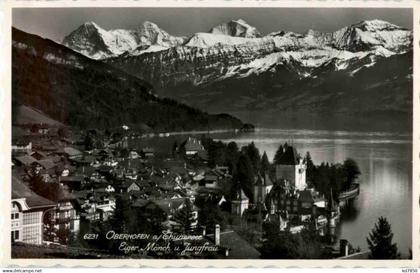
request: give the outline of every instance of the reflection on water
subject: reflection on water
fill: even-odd
[[[408,254],[408,248],[411,248],[412,220],[412,147],[411,134],[398,134],[375,132],[371,133],[361,132],[298,130],[275,130],[261,129],[251,133],[236,135],[220,135],[216,137],[224,141],[235,141],[241,146],[253,141],[261,152],[266,151],[270,161],[274,156],[275,152],[280,144],[287,142],[294,145],[302,156],[309,151],[315,164],[323,162],[341,162],[350,157],[356,160],[362,173],[360,177],[361,191],[358,199],[354,201],[352,205],[343,211],[342,223],[338,230],[338,236],[349,240],[353,246],[359,246],[363,249],[367,249],[366,237],[374,225],[378,217],[383,216],[387,218],[391,224],[394,235],[394,240],[397,244],[400,252]]]

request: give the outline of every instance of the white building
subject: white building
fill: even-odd
[[[53,209],[57,206],[55,203],[38,195],[26,186],[23,182],[19,181],[17,177],[12,177],[11,224],[11,242],[22,242],[32,244],[42,244],[43,240],[43,230],[44,216],[46,211]]]

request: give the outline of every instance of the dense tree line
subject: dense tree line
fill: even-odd
[[[235,142],[231,142],[227,144],[220,141],[215,141],[210,138],[202,137],[202,142],[205,148],[208,152],[209,160],[209,166],[213,167],[219,165],[228,166],[233,177],[229,196],[233,197],[241,188],[252,203],[253,196],[252,192],[257,175],[262,174],[269,171],[270,165],[266,152],[261,156],[259,149],[256,147],[254,142],[242,147],[240,150]]]
[[[332,192],[334,199],[337,200],[339,195],[341,191],[349,190],[361,173],[359,168],[357,164],[353,159],[349,158],[345,160],[341,165],[340,163],[334,164],[324,163],[324,162],[317,166],[315,166],[313,162],[309,153],[307,153],[304,160],[305,160],[307,167],[307,182],[309,186],[313,186],[316,190],[322,193],[327,197]]]
[[[295,234],[285,231],[280,233],[278,224],[268,222],[263,224],[263,244],[260,249],[262,259],[315,259],[326,258],[327,254],[322,252],[322,242],[315,230],[309,227],[304,229],[299,233]]]

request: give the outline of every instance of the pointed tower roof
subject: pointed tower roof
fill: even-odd
[[[273,183],[270,178],[267,172],[264,174],[264,186],[272,186],[273,184]]]
[[[284,152],[278,161],[278,165],[295,165],[299,164],[299,156],[296,149],[293,147],[285,144]]]
[[[232,200],[236,201],[240,201],[249,200],[247,196],[245,195],[244,191],[240,188],[236,193],[235,198]]]

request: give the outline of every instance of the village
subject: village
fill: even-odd
[[[12,161],[12,192],[11,235],[13,246],[21,249],[27,247],[55,246],[57,250],[84,249],[96,257],[98,251],[117,249],[112,255],[124,255],[120,244],[116,246],[104,244],[103,239],[109,231],[125,233],[159,233],[199,235],[201,239],[196,243],[212,249],[211,253],[198,252],[182,253],[186,258],[199,258],[206,257],[237,259],[246,258],[253,259],[265,258],[261,251],[270,239],[264,226],[269,226],[274,234],[297,234],[309,232],[319,239],[316,245],[326,258],[339,258],[357,254],[358,250],[345,240],[335,240],[335,229],[340,220],[340,206],[359,195],[359,186],[354,184],[335,198],[332,190],[321,193],[308,183],[307,174],[308,165],[307,158],[302,157],[294,147],[286,144],[279,148],[281,154],[267,168],[257,167],[250,178],[241,174],[240,167],[215,164],[215,152],[208,147],[212,141],[196,135],[182,135],[172,138],[167,134],[156,135],[139,134],[124,125],[119,128],[100,133],[94,130],[84,131],[41,124],[25,124],[13,128]],[[135,253],[136,257],[153,256],[165,258],[179,257],[180,253],[165,254],[157,248],[148,253]],[[240,150],[236,148],[234,155],[240,159],[247,150]],[[250,181],[246,186],[241,179]],[[191,241],[184,243],[191,247]]]

